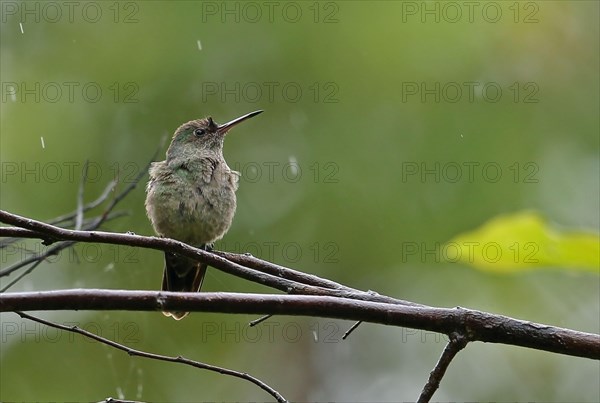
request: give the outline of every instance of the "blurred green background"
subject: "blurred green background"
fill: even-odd
[[[599,231],[599,3],[595,1],[501,2],[98,2],[1,2],[1,209],[45,221],[74,209],[83,164],[91,161],[85,200],[93,200],[113,177],[118,177],[117,193],[146,165],[164,134],[171,134],[181,123],[210,114],[218,123],[261,108],[265,113],[231,132],[223,151],[230,166],[242,172],[235,223],[218,248],[254,255],[356,287],[435,306],[462,306],[590,332],[600,333],[600,283],[597,274],[574,272],[565,267],[496,275],[461,264],[446,263],[431,252],[459,233],[473,229],[499,214],[536,210],[561,229]],[[250,373],[296,401],[399,401],[416,399],[446,341],[438,334],[364,324],[345,342],[340,338],[352,323],[314,318],[274,317],[256,330],[246,326],[253,316],[195,313],[179,323],[152,312],[45,312],[40,315],[62,323],[71,323],[142,350],[185,357]],[[248,382],[183,366],[135,358],[77,336],[57,332],[7,313],[1,315],[0,400],[99,400],[109,396],[154,401],[266,400],[270,397]],[[599,362],[507,346],[475,343],[458,355],[435,396],[435,400],[600,401]],[[158,289],[163,261],[158,251],[82,244],[36,269],[8,291],[77,288]],[[141,185],[119,206],[131,214],[105,225],[107,230],[152,235],[143,207],[144,191]],[[207,291],[274,292],[211,269],[202,288]],[[44,247],[29,241],[2,253],[2,268],[7,266]],[[4,287],[15,275],[0,279]]]

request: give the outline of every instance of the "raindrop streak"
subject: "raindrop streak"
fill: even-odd
[[[143,384],[142,380],[143,376],[143,373],[141,368],[137,368],[138,383],[137,388],[136,395],[136,399],[140,399],[142,398],[143,390]]]
[[[293,176],[297,176],[299,171],[299,167],[298,162],[295,156],[291,156],[289,157],[290,171]]]
[[[197,42],[198,50],[202,51],[200,50],[202,50],[202,45],[200,40],[197,40]]]
[[[41,138],[40,136],[41,144],[42,148],[45,149],[45,144],[43,136]]]
[[[24,34],[23,24],[20,22],[19,25],[21,33]]]

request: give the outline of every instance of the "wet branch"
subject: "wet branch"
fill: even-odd
[[[0,222],[12,225],[29,230],[20,232],[23,238],[38,238],[42,233],[45,244],[49,244],[53,242],[64,241],[103,243],[139,247],[173,252],[196,259],[222,271],[290,294],[317,295],[325,295],[369,301],[412,306],[422,306],[422,305],[377,294],[378,293],[361,291],[337,283],[258,259],[250,256],[221,252],[210,252],[195,248],[173,239],[106,232],[100,231],[81,231],[62,228],[0,210]],[[4,236],[4,232],[11,234],[15,233],[15,228],[5,227],[0,227],[0,237]],[[9,274],[11,270],[5,269],[0,271],[0,277]],[[235,261],[249,265],[244,266]]]
[[[238,313],[266,315],[250,323],[255,326],[272,315],[301,315],[351,320],[356,322],[344,335],[344,339],[363,322],[419,329],[446,334],[450,340],[423,389],[418,402],[428,402],[436,391],[452,359],[470,342],[478,341],[519,346],[561,354],[600,360],[600,336],[463,308],[437,308],[357,289],[326,279],[259,259],[250,255],[198,249],[172,239],[99,231],[102,224],[125,214],[113,208],[135,188],[147,171],[147,166],[132,182],[108,202],[118,181],[111,181],[99,197],[90,203],[83,204],[83,191],[86,178],[85,170],[77,193],[76,210],[46,223],[0,210],[0,221],[11,227],[0,227],[0,248],[6,248],[21,239],[40,239],[44,245],[50,246],[44,253],[36,254],[0,270],[0,278],[21,271],[17,276],[0,290],[0,312],[16,312],[22,317],[60,329],[80,334],[134,355],[163,361],[176,362],[244,379],[257,385],[279,401],[286,401],[278,392],[258,379],[247,374],[194,361],[185,358],[163,356],[133,349],[75,327],[69,327],[34,317],[23,312],[35,310],[94,310],[171,311]],[[193,293],[85,289],[6,293],[8,289],[36,268],[47,258],[79,242],[100,243],[137,247],[174,252],[205,263],[224,272],[288,294]],[[108,201],[107,205],[97,217],[85,218],[84,213]]]
[[[66,310],[111,310],[150,311],[177,310],[195,312],[205,312],[310,316],[360,321],[425,330],[450,335],[457,333],[463,335],[466,341],[480,341],[520,346],[562,354],[600,360],[600,336],[592,334],[519,320],[499,315],[461,308],[414,307],[410,306],[319,295],[294,295],[231,293],[221,292],[184,293],[155,291],[136,291],[93,289],[73,289],[50,291],[5,293],[0,295],[0,312],[17,311]]]
[[[97,341],[125,352],[131,356],[137,356],[162,361],[179,363],[243,379],[255,384],[275,398],[279,402],[287,402],[287,400],[278,392],[262,381],[248,374],[233,370],[204,363],[179,356],[176,357],[168,356],[137,350],[87,331],[76,326],[67,326],[46,320],[21,312],[15,312],[23,318],[65,331],[72,332]]]
[[[463,335],[459,333],[451,333],[449,336],[450,339],[443,352],[437,364],[430,374],[428,381],[424,387],[417,403],[424,403],[429,402],[435,392],[439,387],[441,381],[449,365],[458,352],[464,348],[465,348],[468,342],[467,338]]]

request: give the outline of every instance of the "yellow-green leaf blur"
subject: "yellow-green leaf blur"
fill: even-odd
[[[600,240],[598,234],[563,228],[550,224],[539,213],[528,211],[495,217],[476,229],[458,235],[445,245],[442,251],[445,258],[451,261],[460,261],[481,270],[506,273],[535,268],[559,268],[567,270],[580,270],[598,273],[600,265]]]

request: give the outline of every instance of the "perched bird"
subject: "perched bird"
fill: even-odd
[[[180,126],[175,132],[166,154],[166,160],[152,163],[148,173],[150,177],[146,190],[147,194],[145,205],[147,214],[156,233],[161,236],[175,239],[196,247],[206,249],[212,247],[212,243],[222,238],[231,226],[236,208],[236,198],[235,193],[238,187],[239,173],[230,169],[223,157],[223,146],[225,134],[236,125],[263,112],[259,110],[245,115],[221,125],[214,122],[211,117],[190,121]],[[207,267],[206,265],[175,253],[165,252],[165,264],[161,290],[170,291],[199,292]],[[166,316],[170,316],[177,320],[184,318],[189,312],[163,312]]]

